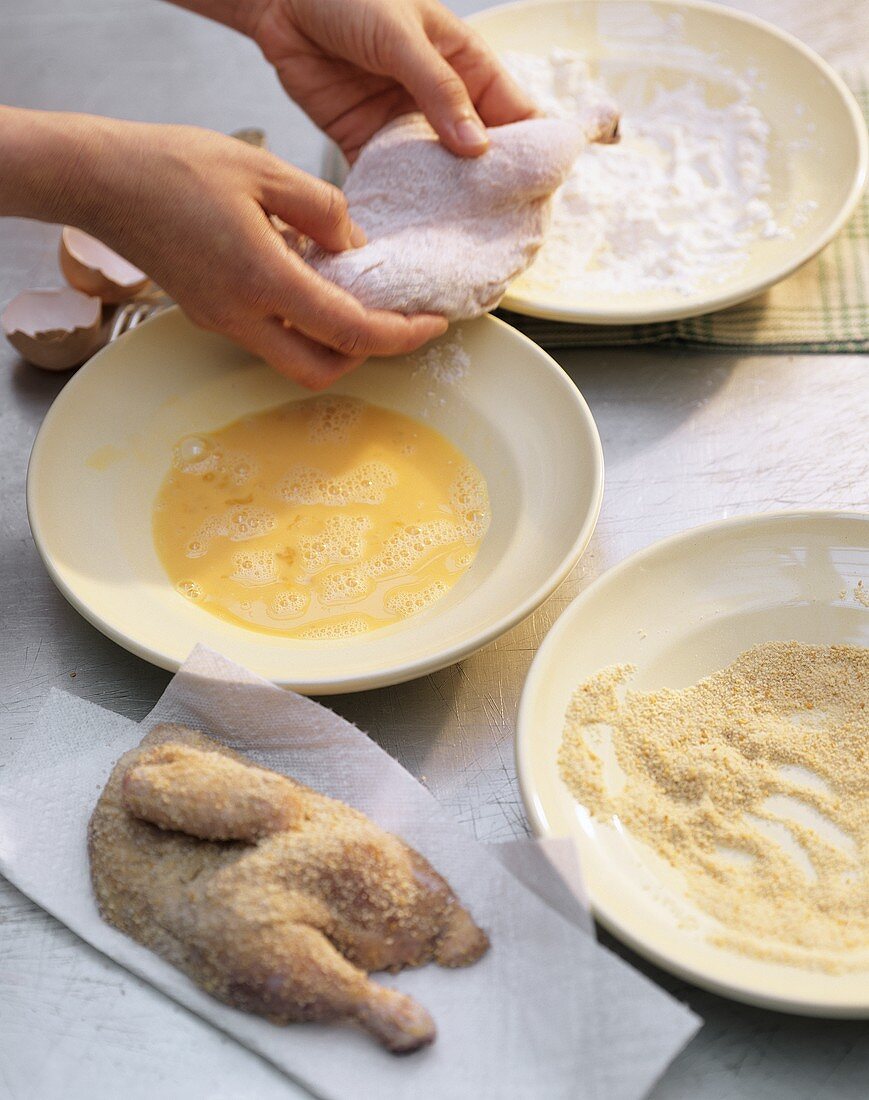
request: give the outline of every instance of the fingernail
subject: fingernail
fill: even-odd
[[[475,118],[464,118],[457,123],[455,129],[456,138],[460,144],[468,148],[475,148],[484,149],[488,144],[488,136],[483,126]]]
[[[351,223],[352,225],[350,236],[350,243],[354,248],[358,248],[367,244],[367,237],[362,227],[355,223]]]

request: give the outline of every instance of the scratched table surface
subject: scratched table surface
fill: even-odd
[[[586,397],[601,431],[608,475],[605,502],[594,540],[572,575],[535,615],[489,648],[452,668],[403,686],[330,699],[336,710],[368,731],[483,840],[505,840],[528,831],[515,778],[512,741],[517,700],[528,666],[542,638],[570,600],[601,572],[652,541],[698,524],[738,514],[800,508],[863,509],[869,498],[869,415],[866,404],[865,363],[855,356],[739,356],[703,353],[610,350],[561,353],[558,358]],[[258,1097],[281,1100],[307,1095],[277,1071],[87,946],[6,883],[0,881],[0,1096],[16,1100]],[[152,0],[6,0],[0,7],[0,102],[202,125],[225,131],[253,124],[265,127],[275,151],[312,172],[319,167],[322,143],[314,128],[286,98],[252,45],[222,28]],[[131,656],[101,636],[65,603],[44,572],[30,536],[24,502],[26,462],[35,432],[65,379],[27,368],[4,343],[0,353],[0,766],[21,746],[48,688],[60,687],[136,719],[147,713],[167,683],[168,675]],[[861,1098],[869,1094],[869,1026],[859,1023],[799,1019],[733,1004],[659,972],[611,941],[606,942],[703,1015],[705,1025],[652,1091],[655,1100]],[[801,0],[745,0],[746,6],[801,36],[835,64],[864,60],[866,8],[847,0],[808,5]],[[0,225],[0,304],[25,287],[57,284],[57,228],[8,219]]]

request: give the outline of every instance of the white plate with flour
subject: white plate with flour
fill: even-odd
[[[587,889],[596,917],[619,938],[660,966],[720,994],[773,1009],[817,1016],[869,1017],[869,970],[839,972],[776,961],[783,941],[772,926],[783,910],[776,892],[769,925],[763,925],[762,953],[752,955],[716,944],[724,927],[688,897],[687,880],[617,817],[593,816],[575,799],[561,777],[557,760],[571,697],[580,685],[610,665],[636,666],[628,687],[639,692],[684,688],[727,666],[741,653],[760,643],[792,641],[821,646],[869,646],[869,515],[811,512],[737,518],[692,530],[651,546],[602,575],[570,605],[546,638],[531,667],[521,698],[517,731],[517,763],[524,805],[537,835],[573,837],[579,847]],[[604,772],[604,787],[619,791],[618,769]],[[778,832],[782,860],[800,861]],[[683,757],[689,772],[698,756],[696,749]],[[649,741],[649,753],[665,751],[658,741]],[[810,818],[803,822],[822,834],[822,825]]]
[[[502,305],[523,314],[571,322],[610,324],[655,322],[707,313],[753,297],[790,274],[828,244],[854,209],[867,175],[867,131],[854,97],[831,67],[796,39],[749,15],[708,3],[659,0],[531,0],[479,12],[471,21],[548,113],[571,115],[571,104],[601,85],[622,109],[622,142],[617,146],[594,146],[579,158],[574,173],[559,193],[549,237],[531,269],[513,283]]]

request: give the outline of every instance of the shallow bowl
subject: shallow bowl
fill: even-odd
[[[837,73],[815,53],[792,36],[751,15],[698,0],[525,0],[476,13],[470,21],[497,51],[517,51],[545,55],[556,47],[585,53],[593,76],[603,81],[627,114],[633,102],[646,102],[656,84],[675,87],[689,79],[700,82],[710,103],[725,103],[734,97],[734,76],[748,82],[750,102],[762,112],[770,126],[769,159],[770,194],[766,197],[778,222],[790,227],[789,235],[752,241],[745,265],[728,273],[722,281],[708,281],[689,295],[670,289],[633,293],[606,291],[585,293],[580,302],[563,286],[536,287],[532,269],[512,284],[502,305],[519,313],[569,322],[616,324],[656,322],[697,315],[720,309],[758,295],[793,272],[830,242],[854,209],[867,177],[867,129],[856,100]]]
[[[354,395],[422,420],[444,434],[479,467],[488,481],[493,522],[471,567],[447,596],[426,612],[393,626],[336,642],[295,640],[250,630],[216,618],[175,592],[156,554],[151,529],[153,500],[171,462],[173,446],[183,435],[208,432],[237,418],[309,394],[226,340],[195,328],[176,308],[154,318],[104,349],[71,379],[48,412],[33,447],[27,481],[28,512],[35,541],[51,577],[72,605],[102,632],[127,649],[161,667],[175,670],[197,642],[205,643],[277,683],[309,693],[338,693],[400,682],[449,665],[496,638],[535,609],[565,577],[591,538],[603,492],[603,460],[597,429],[583,397],[555,361],[508,325],[489,317],[450,330],[440,343],[450,348],[460,343],[470,362],[462,377],[446,378],[461,372],[426,368],[421,356],[371,361],[339,382],[332,392]]]
[[[568,606],[535,655],[522,693],[517,726],[517,765],[523,799],[533,829],[541,836],[572,836],[578,845],[587,891],[596,916],[617,936],[657,964],[719,994],[777,1010],[817,1016],[869,1017],[869,985],[865,971],[833,974],[737,954],[710,941],[718,926],[689,900],[682,876],[622,826],[620,820],[598,821],[574,798],[560,777],[557,760],[568,705],[575,688],[599,670],[620,663],[636,666],[628,687],[640,691],[683,688],[726,666],[742,652],[761,642],[794,640],[808,644],[869,646],[869,514],[806,512],[739,517],[683,532],[643,550],[603,574]]]

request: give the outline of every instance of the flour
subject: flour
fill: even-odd
[[[470,365],[470,357],[463,345],[463,335],[461,327],[454,327],[447,335],[439,341],[412,354],[409,358],[415,376],[419,376],[433,384],[453,386],[463,379]]]
[[[561,293],[675,291],[689,296],[705,283],[722,281],[747,262],[749,243],[758,238],[772,238],[788,233],[777,222],[768,201],[770,189],[767,167],[768,123],[750,101],[749,83],[733,76],[730,101],[711,105],[700,80],[689,76],[677,87],[656,86],[646,93],[642,78],[630,82],[619,96],[621,143],[612,147],[588,146],[557,194],[550,233],[522,284],[527,290],[556,289]],[[582,55],[557,49],[547,57],[508,52],[503,59],[509,71],[548,115],[570,119],[587,111],[588,103],[607,98],[600,85],[592,81]]]

